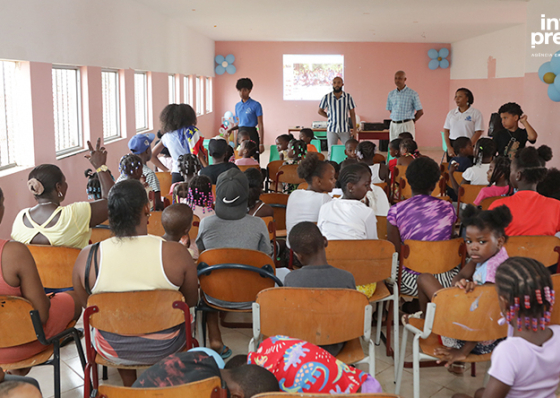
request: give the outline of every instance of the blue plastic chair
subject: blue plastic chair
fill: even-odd
[[[345,145],[333,145],[331,146],[330,155],[330,160],[335,162],[340,163],[345,160],[347,156],[345,152]]]
[[[270,148],[270,152],[269,163],[276,160],[280,160],[280,158],[277,147],[276,145],[271,145]]]
[[[315,146],[318,152],[321,152],[321,141],[318,139],[312,139],[310,143]]]

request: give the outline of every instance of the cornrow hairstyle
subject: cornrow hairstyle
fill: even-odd
[[[406,149],[407,151],[407,153],[414,153],[419,150],[418,149],[417,143],[412,139],[402,139],[400,146]]]
[[[257,144],[253,141],[252,140],[248,140],[243,142],[243,149],[246,149],[248,152],[248,157],[253,157],[257,152],[258,148]]]
[[[466,137],[458,137],[453,143],[453,150],[454,150],[456,154],[458,154],[460,150],[466,148],[469,144],[471,142],[470,138]]]
[[[510,188],[507,194],[510,194],[512,190],[510,179],[510,170],[511,162],[509,158],[503,156],[499,156],[493,159],[494,167],[493,172],[490,178],[489,185],[487,186],[491,186],[497,183],[501,178],[505,178]]]
[[[185,178],[188,176],[196,175],[200,171],[202,167],[199,160],[197,156],[190,154],[186,154],[178,156],[178,161],[179,171],[182,177]]]
[[[162,111],[160,115],[161,129],[163,134],[181,129],[182,128],[188,127],[196,124],[197,120],[196,114],[193,108],[187,104],[168,104]]]
[[[297,159],[301,159],[306,156],[307,150],[307,144],[302,140],[296,140],[294,139],[290,141],[289,146],[292,150],[295,158]]]
[[[495,280],[499,296],[503,297],[508,303],[508,310],[506,314],[506,319],[509,323],[517,316],[517,326],[519,332],[524,329],[536,331],[540,329],[544,331],[549,323],[555,299],[554,289],[549,271],[543,264],[536,260],[523,257],[510,257],[497,268]]]
[[[88,196],[88,200],[97,200],[102,198],[100,182],[97,173],[94,173],[92,169],[87,169],[84,173],[86,178],[88,178],[88,180],[86,188],[86,192]]]
[[[493,158],[496,153],[496,145],[493,139],[484,137],[479,139],[476,144],[478,151],[478,155],[476,160],[476,164],[482,164],[482,160],[485,158]]]
[[[132,154],[128,154],[123,156],[120,160],[119,165],[119,169],[120,173],[125,175],[129,177],[134,175],[137,170],[142,170],[143,166],[142,160],[139,156]]]
[[[357,149],[357,153],[358,151],[361,155],[361,159],[364,160],[371,160],[374,158],[376,146],[375,144],[369,141],[363,141],[358,144]],[[359,154],[358,157],[360,158]]]
[[[537,188],[537,192],[542,195],[548,197],[560,200],[560,169],[552,168],[547,171],[545,178],[538,184]]]
[[[461,211],[461,221],[464,227],[473,226],[481,230],[487,229],[493,233],[495,237],[499,238],[503,236],[507,240],[507,236],[504,229],[512,222],[512,214],[508,207],[504,205],[494,208],[496,209],[483,211],[470,204]]]
[[[544,179],[547,173],[546,162],[552,159],[552,149],[544,144],[537,149],[534,147],[528,147],[516,152],[516,155],[513,161],[520,172],[523,178],[526,182],[534,184],[538,183]]]
[[[317,177],[321,178],[329,166],[329,162],[319,160],[319,159],[316,153],[311,152],[300,162],[297,168],[298,177],[304,179],[310,186],[312,183],[313,177]]]
[[[209,177],[203,175],[199,175],[194,177],[189,184],[189,192],[187,200],[187,204],[195,211],[197,206],[202,208],[204,214],[207,211],[211,211],[214,201],[212,190],[212,182]]]
[[[367,173],[371,174],[371,170],[366,164],[362,163],[356,163],[348,165],[342,168],[339,176],[339,180],[341,188],[346,196],[348,192],[348,184],[351,183],[355,184],[359,182]]]
[[[255,206],[255,205],[259,199],[262,192],[263,184],[264,177],[260,169],[254,168],[248,168],[244,173],[248,179],[249,187],[248,203],[247,205],[248,209],[250,209]]]
[[[53,192],[56,188],[56,183],[61,183],[64,179],[64,175],[59,167],[55,165],[49,164],[44,164],[37,166],[30,172],[28,176],[28,180],[31,180],[33,178],[37,179],[43,186],[44,190],[41,195],[34,195],[35,198],[41,198],[47,196]]]
[[[399,150],[402,140],[401,138],[397,138],[391,141],[390,142],[390,148],[395,150]]]
[[[140,223],[142,209],[149,203],[144,186],[139,180],[127,179],[116,184],[110,189],[108,197],[108,211],[109,225],[112,232],[117,237],[136,236],[136,228]]]

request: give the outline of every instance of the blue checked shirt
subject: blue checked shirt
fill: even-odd
[[[418,93],[406,86],[400,91],[396,89],[390,92],[388,96],[386,109],[391,112],[391,120],[396,121],[400,121],[410,119],[414,119],[415,112],[422,109]]]
[[[351,96],[343,91],[341,96],[338,100],[332,92],[324,96],[321,101],[319,107],[324,110],[325,110],[328,116],[328,120],[327,131],[336,132],[350,132],[350,127],[348,121],[349,110],[356,108],[354,102]]]

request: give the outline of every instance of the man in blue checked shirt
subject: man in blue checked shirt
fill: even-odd
[[[397,88],[389,93],[387,101],[387,110],[391,112],[390,137],[391,141],[397,138],[401,132],[409,132],[415,138],[415,122],[424,114],[419,98],[418,93],[406,86],[406,75],[404,71],[398,71],[395,75],[394,80]]]
[[[327,118],[328,122],[327,129],[327,140],[329,156],[332,146],[337,144],[339,139],[344,146],[348,139],[354,138],[356,127],[355,105],[351,95],[341,90],[344,84],[342,77],[335,77],[333,80],[333,92],[328,94],[323,97],[320,103],[318,113]],[[348,120],[349,115],[352,125],[351,129]]]

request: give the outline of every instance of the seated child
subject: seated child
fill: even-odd
[[[381,163],[374,163],[374,159],[376,146],[375,144],[369,141],[362,141],[358,146],[356,151],[357,157],[359,161],[365,164],[371,169],[372,173],[372,184],[384,182],[388,180],[389,174],[388,169],[386,165]]]
[[[152,154],[151,144],[155,138],[154,134],[147,133],[145,134],[136,134],[128,141],[128,146],[132,154],[139,156],[143,164],[143,171],[142,173],[145,178],[147,184],[150,186],[151,190],[154,194],[154,202],[155,210],[163,210],[163,203],[161,197],[160,183],[153,170],[147,166],[147,162],[151,160]]]
[[[227,161],[231,163],[235,163],[235,152],[232,146],[228,144],[228,145],[226,148],[226,152],[225,159],[227,159]]]
[[[262,342],[257,351],[249,353],[246,358],[247,364],[255,364],[271,371],[279,382],[279,386],[282,391],[292,393],[323,393],[328,394],[377,393],[383,392],[379,382],[369,374],[354,367],[349,366],[337,359],[321,348],[305,341],[283,336],[272,336]],[[313,375],[306,383],[298,383],[301,374],[309,372],[308,368],[311,363],[320,365],[325,370]],[[298,360],[289,362],[294,353],[299,353]],[[237,356],[229,362],[238,362]]]
[[[179,171],[184,183],[188,185],[191,180],[199,173],[202,168],[202,166],[197,156],[190,154],[185,154],[178,157],[178,163]],[[174,192],[176,185],[181,183],[175,183],[170,186],[170,194],[174,194]]]
[[[135,382],[132,387],[139,388],[156,388],[176,386],[203,380],[213,377],[220,377],[222,384],[226,386],[228,397],[237,398],[248,398],[261,393],[279,391],[278,381],[272,373],[263,367],[245,364],[231,369],[224,369],[223,360],[206,348],[195,348],[185,352],[180,352],[169,356],[147,369]]]
[[[317,224],[322,233],[327,239],[332,240],[365,239],[377,239],[377,220],[374,212],[361,201],[371,189],[371,169],[362,163],[356,163],[345,167],[341,170],[339,178],[340,185],[343,191],[342,198],[333,200],[322,205],[319,214]]]
[[[391,175],[393,175],[393,172],[397,163],[398,159],[400,156],[400,144],[402,140],[399,138],[392,140],[389,145],[389,154],[391,158],[388,163],[388,168]]]
[[[143,166],[141,158],[138,156],[133,154],[124,155],[120,160],[119,165],[119,170],[121,174],[115,183],[128,179],[138,180],[142,183],[145,188],[150,204],[150,209],[154,211],[154,203],[152,191],[151,187],[147,184],[146,179],[143,175]]]
[[[213,164],[203,168],[198,174],[208,176],[210,179],[212,184],[216,184],[219,175],[224,172],[233,168],[237,169],[236,165],[228,161],[232,155],[228,154],[228,147],[231,148],[225,139],[218,137],[210,140],[209,145],[209,153],[213,160]]]
[[[400,156],[397,160],[397,165],[401,166],[408,166],[414,160],[421,157],[417,144],[414,140],[410,139],[402,139],[400,143]]]
[[[500,107],[498,112],[501,118],[503,129],[495,131],[492,138],[496,143],[498,156],[505,156],[511,159],[515,156],[516,152],[526,147],[527,141],[532,144],[536,142],[538,135],[534,128],[530,125],[520,106],[516,103],[506,103]],[[525,129],[519,127],[519,122],[524,125]]]
[[[357,150],[359,143],[356,139],[352,138],[351,138],[346,141],[345,146],[345,155],[349,158],[357,159]]]
[[[259,165],[258,161],[254,157],[258,150],[258,146],[254,141],[250,140],[245,140],[240,144],[241,150],[237,153],[241,153],[241,157],[235,161],[235,164],[239,166],[241,165],[245,166],[246,165]]]
[[[409,132],[403,132],[398,135],[398,138],[402,140],[407,139],[409,139],[414,140],[414,136]]]
[[[238,137],[239,144],[236,149],[236,153],[235,155],[236,159],[241,158],[242,156],[242,145],[244,141],[249,141],[250,139],[250,133],[246,130],[240,129],[237,135]]]
[[[177,203],[165,208],[162,213],[161,218],[162,225],[165,231],[163,238],[164,240],[178,242],[189,248],[191,243],[189,237],[189,232],[192,226],[193,216],[193,211],[188,205],[181,203]]]
[[[298,164],[304,158],[307,153],[307,146],[304,141],[292,139],[289,143],[287,153],[284,159],[284,163],[289,165],[294,164]]]
[[[560,325],[550,325],[550,316],[555,299],[554,287],[549,272],[543,264],[533,259],[521,257],[508,258],[496,271],[495,282],[501,310],[508,325],[508,337],[495,348],[492,354],[491,365],[488,371],[489,379],[486,387],[477,391],[474,397],[491,398],[520,397],[555,397],[560,374]],[[455,394],[453,398],[470,398],[463,394]]]
[[[453,144],[453,148],[457,156],[453,157],[450,162],[448,167],[450,174],[456,171],[463,172],[472,166],[471,158],[473,155],[474,148],[470,138],[466,137],[458,137]]]
[[[313,130],[309,128],[305,128],[301,130],[300,129],[299,140],[300,140],[304,141],[307,145],[307,152],[318,152],[316,147],[314,146],[316,145],[311,144],[311,140],[315,139]]]
[[[92,169],[87,169],[84,173],[86,178],[88,178],[86,189],[88,200],[98,200],[102,198],[100,181],[99,180],[97,173],[92,171]]]
[[[490,164],[487,175],[488,186],[482,189],[477,196],[473,203],[478,207],[484,199],[491,197],[508,195],[512,192],[512,188],[510,184],[510,162],[509,158],[500,156],[493,159]]]
[[[291,134],[283,134],[279,136],[278,136],[275,141],[278,152],[280,159],[280,160],[284,160],[288,158],[288,148],[291,141],[294,140],[294,136]]]
[[[250,168],[244,172],[248,180],[249,185],[248,208],[248,214],[257,217],[274,217],[274,212],[271,206],[261,201],[260,196],[262,192],[264,177],[260,169]]]
[[[537,186],[537,192],[542,195],[547,197],[556,199],[560,201],[560,169],[552,168],[548,169],[547,173],[543,181],[540,182]]]
[[[493,210],[481,211],[471,205],[467,205],[461,216],[462,223],[466,228],[466,235],[465,240],[469,260],[463,268],[452,280],[450,285],[445,285],[440,282],[431,274],[422,274],[418,276],[418,294],[421,312],[411,316],[419,317],[425,314],[427,306],[435,292],[445,287],[455,286],[464,289],[466,293],[475,289],[477,285],[482,285],[488,283],[495,283],[496,270],[508,257],[504,244],[507,240],[505,229],[512,220],[511,211],[505,206],[501,206]],[[449,366],[453,369],[453,363],[464,360],[471,352],[478,355],[491,352],[496,345],[496,341],[478,343],[461,341],[442,337],[443,344],[449,348],[435,350],[437,355],[443,355]],[[402,322],[407,322],[408,318],[405,314]]]
[[[488,181],[488,177],[487,176],[490,165],[496,150],[494,141],[489,138],[480,138],[477,142],[474,152],[474,156],[476,160],[476,164],[464,171],[462,177],[460,184],[457,182],[453,173],[449,173],[450,180],[455,191],[458,195],[459,186],[466,184],[479,185],[486,185]]]

